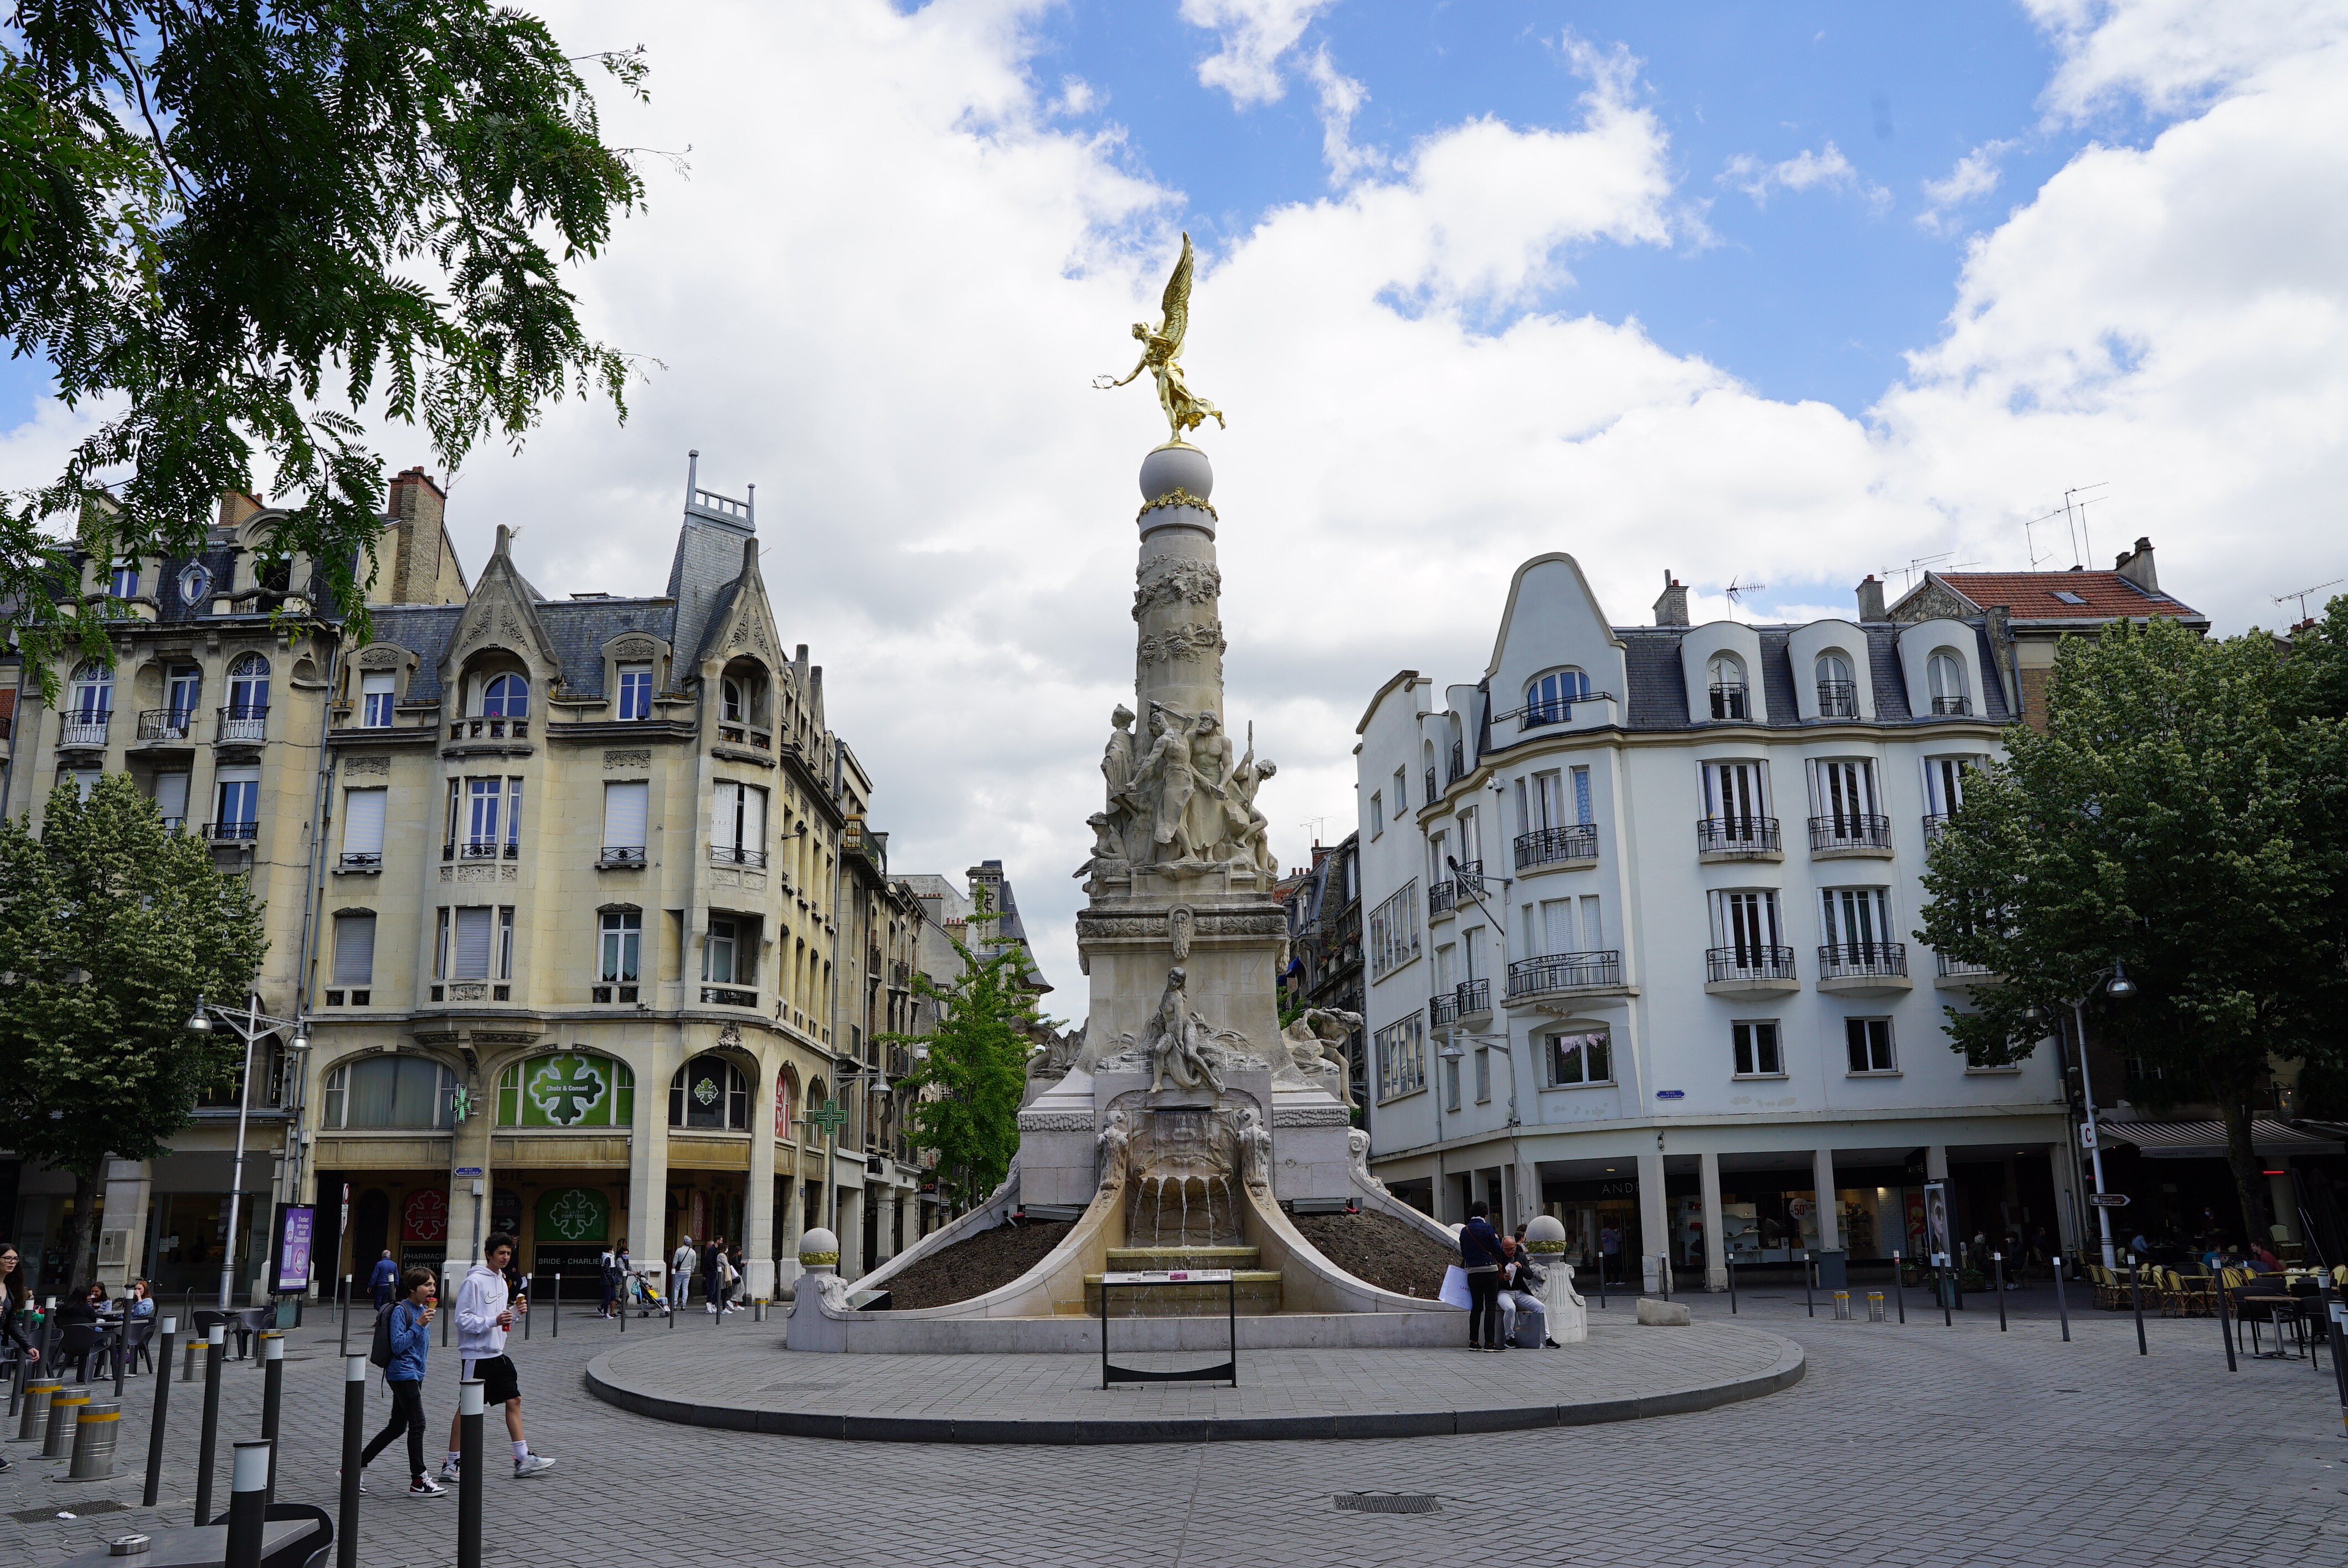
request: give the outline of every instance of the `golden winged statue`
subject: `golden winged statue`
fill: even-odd
[[[1186,336],[1189,296],[1194,267],[1191,241],[1185,231],[1180,257],[1163,292],[1161,325],[1153,332],[1145,323],[1135,323],[1131,333],[1143,343],[1142,354],[1133,370],[1122,378],[1097,377],[1094,385],[1104,389],[1119,387],[1134,380],[1145,368],[1154,375],[1162,409],[1169,421],[1173,444],[1181,444],[1184,432],[1200,427],[1209,416],[1226,428],[1221,411],[1188,390],[1179,358]]]

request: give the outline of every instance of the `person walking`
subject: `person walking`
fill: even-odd
[[[28,1337],[20,1319],[29,1298],[19,1268],[19,1252],[13,1243],[0,1242],[0,1341],[11,1346],[28,1370],[40,1359],[40,1351]],[[14,1466],[5,1454],[0,1454],[0,1473],[6,1473]]]
[[[613,1249],[607,1246],[599,1256],[599,1281],[601,1288],[601,1301],[598,1317],[607,1319],[613,1316],[616,1291],[616,1257]]]
[[[671,1310],[682,1309],[688,1305],[692,1280],[698,1263],[698,1256],[690,1235],[685,1234],[670,1259]]]
[[[725,1237],[714,1235],[705,1250],[703,1264],[705,1295],[707,1312],[714,1316],[719,1315],[724,1308]]]
[[[1468,1348],[1472,1350],[1501,1351],[1498,1301],[1499,1270],[1503,1260],[1498,1237],[1488,1219],[1488,1204],[1478,1202],[1470,1204],[1469,1216],[1457,1237],[1463,1268],[1470,1296]]]
[[[515,1253],[512,1236],[494,1231],[486,1239],[483,1259],[472,1267],[459,1285],[456,1305],[458,1348],[464,1378],[480,1379],[487,1406],[503,1406],[517,1480],[537,1475],[553,1467],[555,1460],[530,1453],[525,1435],[517,1369],[505,1348],[516,1311],[510,1307],[505,1271]],[[447,1460],[439,1475],[444,1481],[459,1480],[461,1416],[452,1416]]]
[[[396,1439],[405,1434],[411,1478],[407,1495],[417,1498],[441,1497],[447,1491],[427,1473],[425,1457],[426,1419],[421,1397],[430,1341],[429,1327],[438,1312],[438,1285],[431,1269],[414,1266],[402,1275],[403,1296],[386,1309],[389,1358],[386,1366],[386,1382],[392,1399],[392,1414],[386,1427],[368,1442],[361,1456],[362,1470]]]
[[[373,1293],[376,1308],[379,1312],[393,1302],[400,1275],[390,1250],[386,1247],[371,1271],[369,1284]]]

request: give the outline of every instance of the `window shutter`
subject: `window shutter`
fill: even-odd
[[[736,809],[740,785],[722,781],[716,784],[713,790],[711,814],[711,842],[713,848],[731,848],[736,846]]]
[[[763,849],[766,835],[765,824],[767,792],[756,786],[742,786],[741,837],[738,847],[753,850]]]
[[[603,845],[613,847],[644,847],[646,844],[646,822],[648,807],[648,784],[644,782],[609,783],[605,784]]]
[[[383,849],[386,790],[381,788],[350,789],[346,794],[344,853],[381,855]]]
[[[481,979],[489,978],[493,910],[487,907],[466,907],[456,909],[455,952],[452,978],[462,979]]]
[[[332,983],[338,986],[366,986],[370,985],[376,917],[371,913],[336,916]]]
[[[186,816],[191,775],[184,774],[166,774],[158,776],[155,798],[159,815],[167,819],[180,819]]]

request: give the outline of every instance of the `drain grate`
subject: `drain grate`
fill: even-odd
[[[36,1523],[55,1520],[63,1512],[83,1517],[129,1512],[131,1505],[110,1500],[93,1500],[84,1502],[79,1502],[70,1509],[63,1510],[54,1507],[36,1508],[11,1512],[6,1517],[19,1523]]]
[[[1418,1514],[1441,1512],[1437,1494],[1355,1492],[1335,1494],[1334,1501],[1337,1511],[1381,1513]]]

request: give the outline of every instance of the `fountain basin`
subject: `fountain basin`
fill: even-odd
[[[1220,1317],[1235,1310],[1241,1316],[1266,1316],[1281,1310],[1282,1274],[1275,1270],[1234,1270],[1231,1286],[1220,1281],[1172,1281],[1145,1286],[1119,1286],[1111,1296],[1109,1316],[1118,1317]],[[1084,1278],[1084,1312],[1096,1317],[1100,1312],[1100,1274],[1087,1274]]]

